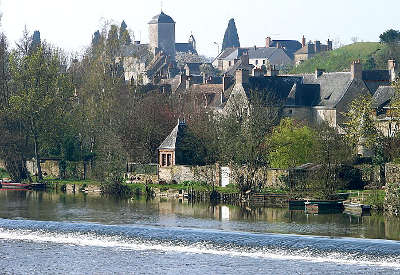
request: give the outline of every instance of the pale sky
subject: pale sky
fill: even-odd
[[[176,22],[176,42],[187,42],[189,36],[192,31],[196,39],[199,53],[209,56],[216,56],[218,47],[212,42],[222,43],[224,32],[230,18],[235,18],[241,46],[265,46],[265,37],[270,36],[274,39],[295,39],[300,41],[303,34],[310,40],[320,40],[324,42],[329,38],[334,40],[339,38],[342,44],[349,44],[353,36],[365,41],[378,41],[379,34],[390,28],[400,29],[400,0],[249,0],[240,1],[236,0],[163,0],[163,11],[172,17]],[[128,26],[143,43],[148,43],[148,22],[152,17],[160,12],[161,6],[160,0],[38,0],[1,0],[0,9],[3,15],[1,29],[8,37],[11,46],[20,38],[25,25],[30,31],[39,30],[43,39],[68,51],[80,51],[90,44],[92,34],[101,27],[102,18],[113,21],[119,25],[124,18]]]

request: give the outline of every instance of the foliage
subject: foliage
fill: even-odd
[[[361,146],[371,150],[375,148],[378,139],[379,133],[376,126],[376,122],[373,117],[371,112],[372,108],[372,98],[369,96],[361,96],[352,101],[349,108],[349,112],[342,114],[346,117],[345,128],[346,135],[355,152]]]
[[[223,41],[222,46],[222,51],[228,48],[231,48],[240,47],[240,43],[239,38],[237,31],[236,25],[234,20],[233,18],[229,20],[228,26],[225,32]]]
[[[268,153],[265,141],[265,137],[271,133],[274,126],[278,124],[281,117],[281,102],[269,94],[264,91],[251,91],[249,99],[245,96],[237,95],[231,99],[228,114],[218,120],[218,141],[220,154],[219,159],[222,163],[231,163],[236,173],[234,176],[236,182],[242,192],[255,189],[262,184],[256,176],[256,174],[259,168],[268,164]]]
[[[379,36],[380,40],[380,42],[385,43],[392,43],[399,42],[400,40],[400,31],[392,29],[390,29],[384,32]]]
[[[280,124],[274,130],[271,136],[268,138],[269,154],[268,158],[270,166],[274,168],[279,168],[283,169],[292,168],[303,164],[312,162],[314,152],[315,134],[313,130],[307,126],[296,123],[295,121],[289,118],[286,118],[281,120]]]

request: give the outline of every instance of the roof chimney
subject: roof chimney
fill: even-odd
[[[305,47],[306,45],[306,39],[304,35],[303,34],[302,41],[302,47]]]
[[[240,58],[241,60],[242,66],[248,66],[249,64],[249,56],[247,51],[245,51]]]
[[[242,84],[240,85],[247,84],[248,84],[249,80],[249,71],[245,69],[238,69],[236,72],[236,84]]]
[[[268,49],[271,45],[271,41],[272,43],[271,37],[267,37],[266,40],[266,46]]]
[[[267,72],[267,76],[271,76],[270,77],[274,76],[278,76],[279,74],[279,69],[276,68],[275,65],[272,65],[268,66]]]
[[[362,80],[362,65],[360,61],[361,60],[357,60],[352,62],[351,67],[352,79],[355,79]]]
[[[397,81],[396,80],[398,76],[398,66],[396,61],[394,60],[388,60],[388,69],[390,77],[391,82]]]

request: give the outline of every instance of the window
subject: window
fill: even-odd
[[[164,154],[162,154],[162,159],[161,166],[164,166],[162,167],[166,166],[167,162],[166,164],[166,155]]]
[[[258,65],[258,60],[255,61],[256,65]]]
[[[263,60],[263,65],[267,64],[266,63],[266,60]]]
[[[171,159],[172,161],[172,156],[173,155],[169,154],[167,156],[167,166],[171,166],[172,164]]]
[[[230,68],[231,65],[231,61],[228,62]]]

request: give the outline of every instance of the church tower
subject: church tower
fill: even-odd
[[[159,15],[154,16],[149,23],[149,45],[154,54],[158,52],[158,51],[162,51],[170,57],[172,61],[174,61],[176,52],[175,47],[175,21],[171,17],[167,15],[162,11]]]

